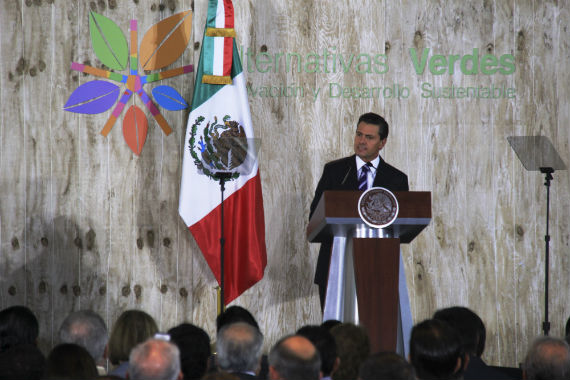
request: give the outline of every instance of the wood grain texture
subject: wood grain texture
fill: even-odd
[[[234,2],[238,45],[241,51],[255,133],[262,140],[260,170],[264,197],[268,262],[265,277],[234,302],[247,308],[257,317],[265,336],[265,351],[282,335],[321,320],[317,289],[312,283],[318,247],[305,238],[309,205],[325,162],[350,154],[357,116],[371,110],[384,115],[390,124],[390,140],[382,153],[385,159],[408,174],[411,190],[432,192],[433,221],[411,244],[401,247],[415,322],[428,318],[439,308],[459,304],[475,309],[487,324],[486,362],[518,367],[532,338],[540,334],[544,317],[544,223],[546,215],[544,177],[525,170],[505,139],[513,135],[548,135],[565,162],[570,165],[569,97],[570,5],[567,1],[522,0],[453,2],[430,0],[411,1],[254,0]],[[91,307],[102,315],[110,328],[121,312],[132,307],[150,312],[164,331],[186,320],[202,327],[215,338],[216,282],[196,244],[177,212],[181,165],[188,112],[162,111],[174,132],[166,137],[148,112],[149,134],[141,156],[134,156],[123,140],[121,117],[106,138],[99,133],[110,113],[81,115],[63,111],[63,104],[76,87],[95,78],[70,70],[71,61],[103,67],[92,50],[88,27],[89,12],[94,11],[114,20],[128,39],[130,19],[138,19],[138,41],[153,24],[181,10],[193,9],[192,39],[183,56],[170,67],[198,63],[208,1],[181,0],[164,2],[100,1],[18,1],[0,3],[0,232],[0,307],[25,303],[41,316],[40,345],[45,352],[57,341],[57,327],[70,311]],[[551,187],[550,232],[550,307],[551,335],[560,336],[570,312],[569,280],[570,262],[570,179],[567,171],[556,172]],[[463,75],[457,62],[454,74],[417,73],[411,61],[410,48],[446,56],[472,54],[514,55],[517,70],[511,75]],[[286,68],[283,60],[277,70],[260,71],[246,56],[250,53],[318,55],[353,58],[352,66],[316,71],[310,66]],[[516,88],[516,98],[484,99],[437,99],[420,96],[423,82],[435,86],[503,86]],[[330,96],[331,88],[393,87],[406,86],[410,96],[361,98]],[[173,85],[190,103],[194,86],[194,73],[144,86],[148,93],[157,84]],[[356,72],[355,64],[366,55],[384,55],[387,73]],[[261,87],[304,88],[295,96],[260,96]],[[127,104],[145,107],[137,96]]]

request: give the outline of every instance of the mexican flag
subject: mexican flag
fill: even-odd
[[[265,224],[261,184],[257,160],[245,173],[237,173],[240,160],[223,150],[227,145],[220,142],[227,136],[241,137],[243,141],[251,141],[254,137],[243,71],[233,36],[233,8],[230,0],[210,0],[205,34],[200,56],[190,115],[188,121],[184,148],[179,207],[179,213],[193,235],[217,281],[221,284],[220,246],[221,220],[221,190],[219,181],[215,177],[216,170],[233,172],[232,179],[225,182],[223,210],[224,226],[224,305],[229,303],[262,278],[267,261],[265,241]]]

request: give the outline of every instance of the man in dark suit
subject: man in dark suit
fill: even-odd
[[[354,155],[333,161],[326,164],[316,189],[314,197],[310,207],[310,217],[316,208],[324,191],[329,190],[365,190],[371,187],[383,187],[392,191],[409,191],[407,175],[387,163],[380,157],[379,152],[386,145],[389,129],[388,123],[380,115],[373,113],[364,113],[358,120],[354,143]],[[332,244],[332,240],[321,244],[314,281],[319,287],[319,292],[322,308],[324,304]]]
[[[459,334],[463,348],[464,353],[467,357],[465,370],[463,374],[464,380],[478,380],[493,379],[495,380],[517,378],[516,379],[522,378],[522,371],[517,374],[517,368],[502,368],[489,366],[483,361],[482,356],[485,347],[486,337],[486,328],[481,318],[473,311],[468,308],[460,306],[454,306],[435,311],[433,318],[445,322],[456,330]],[[505,371],[509,372],[515,377],[510,377]]]

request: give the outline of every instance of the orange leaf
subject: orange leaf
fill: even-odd
[[[169,65],[175,61],[181,56],[189,42],[191,34],[192,18],[191,11],[184,11],[176,14],[158,22],[149,29],[144,36],[139,50],[141,67],[145,70],[156,70]]]
[[[127,111],[123,121],[123,132],[124,138],[127,144],[136,155],[140,155],[141,152],[146,140],[148,128],[148,122],[145,114],[138,106],[132,105]]]

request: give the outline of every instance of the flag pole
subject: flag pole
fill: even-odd
[[[220,306],[219,311],[219,315],[225,311],[225,303],[224,292],[225,288],[224,283],[225,279],[224,278],[224,247],[225,243],[224,230],[224,198],[225,182],[232,177],[233,173],[231,172],[215,172],[215,178],[220,182],[221,199],[220,208],[221,212],[220,225],[220,279],[219,304]]]

